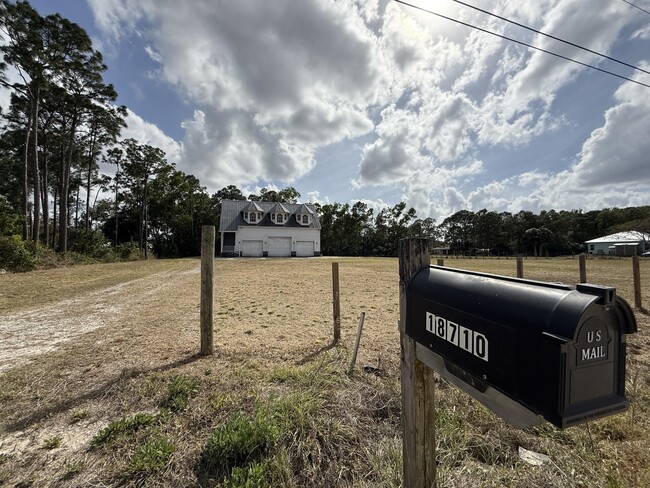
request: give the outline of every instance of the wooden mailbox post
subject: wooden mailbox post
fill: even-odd
[[[403,442],[403,487],[408,488],[428,488],[435,487],[435,443],[434,372],[427,366],[418,360],[416,354],[416,342],[405,334],[406,318],[406,288],[410,278],[416,271],[430,264],[430,259],[427,239],[421,238],[399,240],[399,285],[400,319],[399,323],[401,355],[402,420]]]

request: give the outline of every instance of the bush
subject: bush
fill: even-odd
[[[115,250],[115,253],[120,260],[125,261],[132,261],[139,260],[141,257],[138,245],[132,241],[127,243],[122,243],[118,244]]]
[[[20,236],[15,235],[7,237],[0,236],[0,268],[13,272],[23,272],[33,270],[36,266],[36,262],[33,254],[26,243],[22,240]]]
[[[70,234],[70,241],[68,250],[74,252],[92,257],[98,259],[100,259],[111,253],[111,247],[104,235],[100,230],[78,229],[74,229]]]

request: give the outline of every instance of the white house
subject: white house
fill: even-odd
[[[640,254],[648,249],[650,245],[650,234],[634,231],[621,232],[586,241],[587,251],[590,254],[606,255],[627,256]]]
[[[320,256],[320,221],[313,205],[231,200],[223,200],[219,230],[221,237],[221,246],[220,255],[225,256],[260,257],[264,256],[275,257],[295,257]]]

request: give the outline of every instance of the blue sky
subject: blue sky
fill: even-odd
[[[120,103],[130,107],[129,126],[124,134],[161,147],[180,170],[196,175],[211,193],[232,183],[247,191],[295,186],[305,201],[340,202],[365,201],[375,207],[403,200],[416,209],[419,217],[433,217],[439,222],[458,209],[508,211],[650,205],[650,89],[573,64],[386,0],[293,0],[226,2],[211,0],[87,0],[39,0],[31,3],[43,15],[56,11],[87,29],[109,68],[104,78],[115,85]],[[650,16],[619,0],[544,0],[522,4],[499,0],[477,0],[474,5],[650,71]],[[415,4],[650,84],[650,76],[517,28],[448,0],[416,0]],[[650,0],[636,0],[638,5],[650,11]]]

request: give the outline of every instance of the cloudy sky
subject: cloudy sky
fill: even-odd
[[[296,187],[305,201],[348,202],[356,200],[393,205],[403,199],[421,216],[441,220],[457,210],[585,209],[650,204],[650,88],[595,71],[388,0],[110,0],[33,0],[41,15],[57,12],[86,28],[110,68],[104,78],[116,86],[120,102],[130,108],[126,137],[136,137],[163,148],[180,170],[196,175],[211,193],[231,183],[245,189]],[[650,15],[620,0],[542,0],[524,3],[501,0],[466,0],[472,5],[650,71]],[[535,34],[449,0],[413,0],[417,5],[648,84],[650,75]],[[634,0],[634,4],[650,11],[650,0]]]

